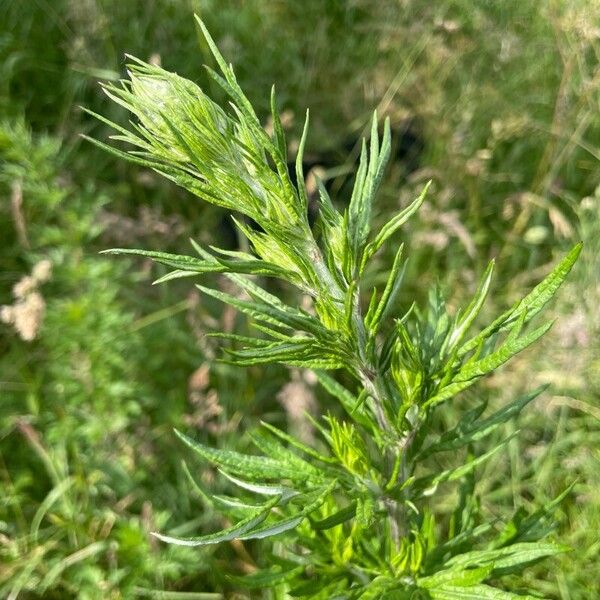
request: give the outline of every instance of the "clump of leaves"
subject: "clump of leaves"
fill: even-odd
[[[277,537],[286,541],[271,545],[265,569],[233,581],[237,585],[273,591],[274,597],[346,598],[510,599],[524,596],[504,589],[502,576],[521,573],[531,563],[567,550],[564,546],[543,540],[551,528],[552,513],[563,495],[529,515],[520,510],[504,526],[482,519],[475,492],[475,470],[497,453],[504,452],[511,437],[492,443],[503,424],[514,418],[542,391],[537,390],[484,417],[485,403],[471,407],[452,428],[440,434],[433,424],[440,408],[540,338],[552,326],[550,321],[531,329],[527,326],[555,294],[579,255],[582,245],[577,245],[535,289],[477,333],[471,332],[490,288],[494,263],[489,264],[469,305],[452,316],[439,292],[432,289],[426,309],[412,306],[402,314],[396,306],[406,263],[400,245],[383,290],[372,290],[365,308],[360,284],[370,261],[419,207],[428,189],[375,233],[371,228],[372,205],[390,153],[390,126],[387,120],[380,138],[375,114],[368,144],[364,141],[351,199],[343,213],[334,206],[323,185],[319,189],[319,215],[314,229],[309,225],[302,159],[308,126],[308,115],[296,160],[295,179],[288,172],[287,149],[273,91],[270,97],[274,134],[268,135],[201,21],[199,23],[221,71],[207,73],[230,96],[230,109],[223,110],[192,82],[133,58],[128,81],[106,87],[107,95],[136,115],[130,131],[95,115],[119,131],[114,139],[135,147],[127,152],[91,139],[96,144],[121,157],[152,169],[205,200],[247,217],[234,223],[250,242],[251,252],[195,247],[198,257],[141,250],[114,249],[110,253],[143,255],[174,269],[159,281],[222,272],[245,293],[237,297],[199,284],[198,289],[252,317],[257,333],[256,338],[218,332],[238,349],[228,349],[228,360],[240,365],[278,363],[315,370],[321,383],[346,411],[344,420],[330,415],[313,423],[322,435],[322,446],[312,447],[267,423],[251,438],[261,454],[246,454],[205,446],[178,432],[182,440],[203,460],[213,464],[238,490],[237,496],[211,496],[207,501],[235,523],[222,531],[189,539],[156,533],[166,543],[194,546]],[[288,305],[261,285],[255,276],[283,279],[312,300],[311,309]],[[459,486],[452,517],[436,498],[450,481]],[[457,455],[465,453],[459,464],[443,469],[431,459],[443,453]],[[353,383],[345,387],[326,371],[345,370]]]

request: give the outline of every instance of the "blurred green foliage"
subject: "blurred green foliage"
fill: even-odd
[[[262,118],[267,117],[269,87],[275,82],[283,109],[290,111],[289,137],[299,136],[304,108],[311,107],[313,125],[307,151],[317,157],[331,148],[352,165],[357,155],[345,142],[358,138],[375,106],[401,131],[411,127],[422,143],[418,167],[392,166],[376,220],[384,222],[432,177],[431,197],[407,238],[412,259],[407,280],[423,282],[405,294],[418,297],[431,281],[439,279],[457,305],[475,289],[474,273],[494,255],[503,269],[493,297],[505,308],[539,276],[556,251],[582,237],[587,246],[564,299],[554,307],[560,324],[541,350],[497,376],[488,390],[500,401],[521,391],[532,377],[555,386],[529,415],[529,434],[479,474],[489,501],[506,514],[522,502],[540,505],[577,478],[575,490],[564,505],[561,538],[577,550],[549,572],[545,566],[531,574],[552,599],[581,600],[597,596],[600,440],[598,230],[600,169],[600,6],[593,0],[473,2],[406,0],[305,0],[153,0],[143,3],[126,0],[0,0],[0,305],[16,306],[13,289],[43,261],[52,262],[52,276],[28,289],[42,298],[29,306],[38,323],[33,341],[24,340],[11,323],[0,323],[0,595],[9,598],[88,598],[175,597],[158,592],[219,593],[229,588],[224,575],[252,571],[261,547],[243,546],[195,552],[154,545],[147,532],[188,519],[183,535],[217,528],[201,499],[192,500],[180,461],[183,451],[170,432],[173,426],[194,428],[213,445],[233,439],[243,449],[248,441],[238,433],[260,417],[311,435],[298,404],[316,413],[313,384],[305,375],[272,368],[241,371],[214,362],[215,348],[203,333],[222,326],[243,333],[245,322],[198,298],[183,284],[150,288],[145,284],[156,275],[146,264],[107,260],[96,252],[113,244],[178,250],[190,235],[207,243],[222,242],[221,214],[139,168],[124,164],[79,140],[80,132],[102,138],[106,132],[78,109],[81,104],[123,122],[127,116],[104,99],[96,82],[122,77],[127,51],[209,86],[201,65],[210,59],[192,25],[193,11],[202,15]],[[325,173],[338,202],[343,202],[345,169]],[[384,256],[370,275],[377,284],[389,267],[391,256]],[[239,406],[250,415],[240,427]]]

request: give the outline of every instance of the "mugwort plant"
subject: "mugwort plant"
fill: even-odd
[[[537,389],[490,413],[485,402],[477,402],[461,413],[453,426],[440,432],[435,416],[458,396],[546,334],[552,323],[528,326],[561,286],[582,250],[577,244],[536,288],[486,326],[473,330],[490,288],[494,263],[489,264],[469,305],[451,315],[439,291],[430,291],[427,307],[397,311],[405,264],[404,247],[399,244],[383,289],[364,290],[364,275],[373,258],[419,208],[427,192],[427,185],[417,199],[375,231],[372,226],[373,202],[383,177],[391,146],[389,119],[380,134],[375,113],[368,143],[364,140],[351,198],[341,213],[320,182],[316,225],[310,225],[302,162],[308,127],[308,113],[295,161],[295,174],[289,173],[286,141],[273,89],[271,96],[272,135],[266,131],[202,22],[198,21],[220,70],[207,72],[230,98],[227,110],[218,105],[195,83],[132,57],[126,82],[104,86],[107,95],[135,116],[129,130],[94,114],[118,132],[112,138],[129,146],[125,151],[95,140],[89,140],[109,152],[157,172],[198,197],[245,218],[233,217],[236,226],[249,242],[249,252],[203,247],[192,241],[196,257],[133,249],[108,250],[113,254],[141,255],[173,268],[160,282],[220,272],[244,293],[236,295],[198,284],[200,291],[250,316],[257,335],[215,334],[233,343],[227,359],[241,366],[274,363],[313,370],[320,383],[345,412],[312,420],[322,439],[312,446],[267,423],[250,435],[259,452],[252,454],[208,447],[177,431],[177,435],[204,461],[213,464],[237,492],[234,496],[213,495],[209,502],[235,524],[215,533],[187,539],[156,533],[164,542],[189,546],[268,539],[263,570],[231,579],[236,586],[259,590],[273,598],[444,600],[535,598],[521,593],[519,575],[535,562],[567,549],[547,539],[555,509],[569,490],[530,514],[519,508],[512,519],[499,523],[483,516],[476,492],[476,470],[493,456],[505,452],[514,434],[501,438],[502,425],[515,418],[543,390]],[[264,288],[264,278],[280,279],[295,288],[297,301],[291,305]],[[331,372],[346,371],[345,386]],[[456,494],[448,496],[449,486],[456,486]]]

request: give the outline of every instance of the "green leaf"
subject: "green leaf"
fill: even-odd
[[[398,581],[386,576],[378,576],[369,583],[364,590],[358,597],[361,600],[379,600],[387,592],[393,589],[399,585]]]
[[[294,515],[259,528],[260,529],[253,529],[239,537],[240,540],[257,539],[262,539],[280,534],[295,528],[311,513],[322,505],[337,485],[337,481],[332,481],[329,485],[321,490],[313,501],[308,503],[302,510]]]
[[[550,543],[533,542],[535,543],[519,543],[498,549],[473,551],[455,556],[444,565],[450,567],[475,567],[493,564],[493,574],[510,571],[544,558],[569,551],[567,546]]]
[[[236,80],[232,69],[228,66],[213,39],[199,16],[195,14],[195,19],[201,30],[210,50],[217,62],[221,71],[225,77],[226,82],[230,85],[228,89],[233,98],[240,106],[243,110],[246,117],[257,126],[261,126],[252,106],[243,93]]]
[[[480,538],[489,532],[495,525],[495,521],[490,521],[473,528],[463,531],[449,540],[443,543],[438,545],[429,552],[426,557],[426,567],[428,570],[432,568],[445,557],[452,556],[460,552],[465,547],[470,548],[479,542]]]
[[[419,578],[417,581],[418,586],[428,589],[437,588],[444,586],[470,587],[480,583],[490,576],[493,566],[487,565],[486,566],[469,569],[452,569],[440,571],[428,577]]]
[[[518,514],[507,525],[497,538],[490,544],[490,548],[495,548],[507,545],[509,543],[536,541],[546,535],[552,528],[547,526],[539,529],[544,520],[551,516],[554,511],[571,492],[576,484],[572,483],[558,496],[530,515],[522,517]]]
[[[363,138],[362,144],[358,170],[357,170],[353,189],[349,205],[345,215],[345,238],[348,251],[348,258],[355,266],[360,251],[365,240],[365,235],[370,217],[370,206],[363,205],[365,181],[367,176],[368,162],[366,143]],[[347,281],[354,279],[354,274],[346,268],[344,271]]]
[[[202,536],[187,538],[179,538],[161,534],[156,532],[152,532],[153,536],[162,541],[170,544],[193,547],[214,544],[238,539],[249,531],[262,523],[268,516],[272,508],[278,504],[281,498],[277,496],[263,506],[260,510],[245,518],[234,525],[219,532]]]
[[[260,260],[233,261],[212,257],[208,260],[204,260],[189,256],[133,249],[116,248],[100,252],[104,254],[123,255],[135,255],[150,258],[156,262],[169,266],[184,272],[201,274],[208,273],[241,273],[257,275],[265,275],[287,279],[287,272],[277,265]]]
[[[553,324],[553,320],[548,322],[528,334],[518,337],[519,333],[524,322],[526,313],[522,313],[520,320],[516,323],[506,341],[496,350],[483,359],[466,363],[453,378],[453,382],[444,387],[436,394],[427,400],[424,406],[434,406],[454,396],[472,385],[476,380],[493,371],[543,336]]]
[[[289,592],[292,598],[305,598],[309,600],[313,600],[317,598],[329,597],[338,600],[348,600],[346,596],[334,595],[335,592],[339,591],[339,582],[344,579],[343,574],[335,573],[331,574],[327,573],[319,574],[317,577],[313,576],[307,581],[296,586]],[[328,594],[328,596],[323,595]]]
[[[233,350],[227,350],[227,353],[235,359],[235,363],[239,365],[249,365],[262,364],[276,362],[286,362],[291,361],[296,362],[314,353],[314,340],[307,338],[297,337],[295,342],[283,341],[273,342],[268,345],[261,346],[255,349]]]
[[[192,475],[190,470],[186,462],[182,460],[182,467],[185,475],[192,489],[200,499],[206,508],[210,509],[214,508],[214,502],[210,496],[202,487],[196,480]]]
[[[403,279],[406,263],[402,264],[401,259],[404,245],[402,243],[396,253],[392,267],[389,275],[381,298],[373,312],[369,311],[365,318],[365,324],[368,329],[371,336],[375,337],[379,329],[381,322],[385,319],[397,296]]]
[[[54,503],[58,501],[71,487],[75,482],[72,477],[67,477],[55,485],[40,504],[32,520],[30,528],[30,535],[34,543],[38,544],[38,537],[39,529],[44,518]]]
[[[226,514],[236,516],[241,515],[245,515],[251,510],[254,514],[258,509],[262,508],[263,505],[245,502],[237,498],[219,494],[214,494],[212,498],[214,505],[218,507],[219,512]]]
[[[239,537],[240,540],[261,539],[272,537],[296,528],[301,523],[304,518],[304,515],[300,514],[297,516],[290,517],[251,531]]]
[[[256,447],[256,448],[266,455],[295,468],[300,472],[305,474],[308,478],[316,480],[323,478],[323,471],[324,465],[318,468],[302,458],[282,444],[279,441],[275,436],[265,432],[253,432],[248,435]]]
[[[321,334],[327,335],[327,331],[314,319],[289,310],[286,310],[274,305],[269,305],[262,302],[253,302],[239,299],[233,296],[201,285],[196,285],[202,292],[236,308],[241,312],[246,314],[260,321],[280,327],[310,332],[317,331]]]
[[[272,340],[240,335],[231,333],[210,332],[206,334],[209,337],[228,340],[234,342],[238,342],[250,347],[265,347],[272,344]],[[255,323],[254,327],[258,328]]]
[[[303,452],[309,456],[325,463],[330,464],[337,464],[338,462],[335,458],[323,455],[294,437],[288,434],[268,423],[261,420],[261,425],[266,428],[272,433],[284,441],[288,442],[292,446]]]
[[[466,381],[481,377],[493,371],[533,343],[546,333],[555,321],[549,321],[540,327],[529,333],[517,338],[521,328],[522,322],[517,323],[515,326],[514,335],[509,335],[505,343],[496,350],[481,360],[471,363],[466,364],[459,372],[454,379],[459,382]]]
[[[384,225],[376,236],[374,240],[367,245],[362,259],[360,272],[362,272],[368,260],[378,251],[388,238],[392,235],[419,209],[425,198],[431,182],[428,182],[417,199],[412,202],[409,206],[394,217]]]
[[[432,600],[540,600],[540,598],[529,595],[520,595],[505,591],[482,584],[469,587],[441,586],[441,587],[429,589],[429,593]]]
[[[426,496],[441,483],[449,481],[454,481],[468,474],[478,466],[486,461],[507,445],[509,441],[515,437],[519,432],[517,431],[505,439],[499,444],[483,454],[471,459],[469,462],[456,468],[445,470],[436,475],[431,475],[422,477],[415,480],[411,487],[414,493],[421,492]]]
[[[319,383],[333,396],[338,399],[345,411],[355,420],[366,428],[370,429],[372,425],[371,422],[361,409],[361,405],[359,399],[332,377],[322,371],[315,371]]]
[[[312,523],[312,528],[318,531],[330,529],[351,519],[356,515],[357,502],[354,502],[344,508],[343,508],[326,518]]]
[[[271,589],[279,585],[292,581],[303,574],[305,570],[304,565],[287,569],[283,569],[280,567],[275,567],[269,570],[264,570],[242,577],[228,575],[227,578],[232,583],[248,589],[258,589],[262,590]]]
[[[104,540],[94,542],[79,548],[74,552],[67,555],[59,554],[56,560],[49,564],[45,564],[43,571],[44,575],[43,579],[36,581],[36,592],[44,596],[46,591],[53,588],[65,570],[81,562],[85,561],[89,564],[93,564],[98,562],[110,547],[108,540]],[[40,556],[47,556],[46,552],[40,552]]]
[[[583,247],[583,242],[579,242],[571,250],[547,277],[526,296],[517,306],[516,313],[527,312],[528,320],[534,317],[553,297],[568,275],[578,258]]]
[[[110,154],[125,161],[134,163],[155,170],[161,166],[160,162],[156,160],[150,155],[145,158],[140,157],[128,152],[121,151],[113,146],[107,144],[83,134],[80,134],[82,138]]]
[[[343,358],[332,354],[329,348],[325,348],[314,339],[297,337],[295,342],[276,342],[266,345],[255,345],[258,347],[241,350],[226,350],[227,354],[232,357],[232,364],[245,366],[278,362],[290,366],[314,369],[337,369],[346,366]]]
[[[271,496],[281,496],[282,503],[299,494],[300,493],[286,486],[253,482],[249,482],[235,477],[228,473],[222,469],[218,469],[221,474],[227,479],[239,487],[257,494]]]
[[[306,211],[308,206],[308,200],[303,169],[303,159],[309,124],[309,110],[307,110],[303,129],[296,156],[295,163],[296,181],[297,183],[298,195],[301,205],[303,211]]]
[[[419,453],[417,460],[421,460],[437,452],[455,450],[480,440],[489,435],[501,425],[518,415],[525,407],[545,390],[548,386],[542,386],[536,390],[513,401],[485,419],[478,421],[467,421],[463,420],[453,429],[443,434],[438,441]]]
[[[177,430],[174,430],[178,437],[198,455],[212,463],[232,473],[252,479],[285,479],[305,481],[307,477],[306,472],[299,472],[295,466],[288,465],[284,462],[270,458],[243,454],[229,450],[212,448],[201,444],[186,436]]]
[[[459,351],[459,355],[463,355],[477,348],[481,342],[497,332],[505,329],[518,319],[525,313],[527,314],[526,322],[532,319],[553,297],[568,275],[583,249],[581,241],[570,251],[548,276],[527,295],[513,307],[504,313],[476,336],[463,345]]]
[[[271,89],[271,98],[270,102],[271,114],[272,117],[275,142],[278,150],[281,156],[282,161],[287,162],[287,147],[284,133],[276,101],[275,86],[273,85]]]
[[[350,257],[356,271],[355,273],[346,272],[347,280],[351,280],[362,271],[363,259],[364,248],[370,231],[370,222],[373,200],[381,182],[385,168],[389,159],[391,144],[391,138],[389,118],[385,122],[382,144],[380,149],[377,122],[377,112],[373,113],[370,140],[370,147],[368,155],[365,141],[363,140],[359,165],[352,194],[347,212],[346,231],[347,246],[350,250]]]
[[[253,299],[267,307],[274,309],[277,313],[286,315],[291,327],[313,334],[315,336],[333,340],[335,335],[326,329],[317,319],[307,313],[285,304],[277,297],[271,294],[242,275],[231,273],[226,276],[247,292]]]
[[[451,353],[457,344],[459,344],[479,313],[484,303],[490,288],[494,267],[493,259],[488,265],[480,282],[474,297],[471,302],[467,307],[448,337],[448,341],[443,353]]]
[[[192,271],[174,270],[157,279],[152,282],[152,285],[158,285],[173,280],[183,278],[194,277],[199,275],[199,273]]]

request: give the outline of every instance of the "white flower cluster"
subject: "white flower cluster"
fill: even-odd
[[[39,262],[33,267],[31,275],[26,275],[13,286],[13,293],[15,300],[13,304],[0,307],[0,321],[12,325],[20,337],[25,341],[31,341],[35,339],[43,321],[46,304],[41,294],[38,290],[39,285],[49,280],[51,276],[52,268],[52,262],[46,259]]]

